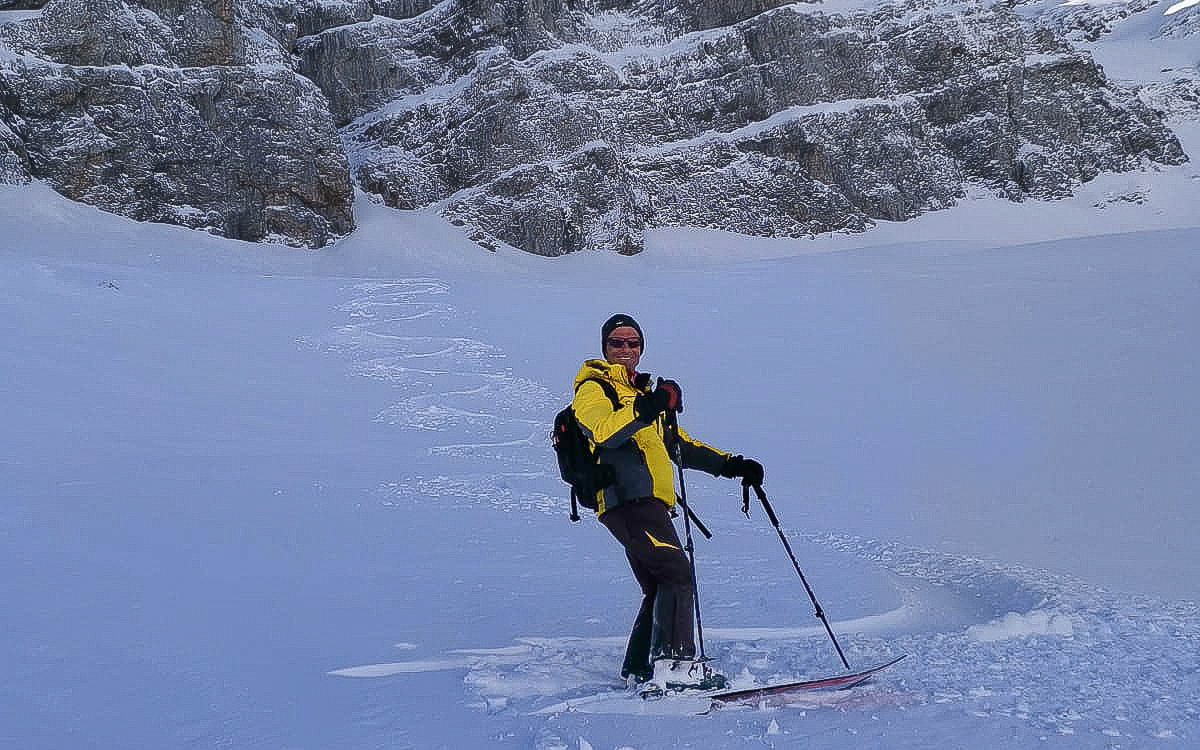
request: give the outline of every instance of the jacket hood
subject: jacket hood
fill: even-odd
[[[585,379],[600,377],[615,383],[628,384],[629,380],[624,365],[608,362],[603,359],[595,358],[586,360],[581,366],[579,371],[575,378],[574,385],[576,390]]]

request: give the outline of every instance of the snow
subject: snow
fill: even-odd
[[[551,747],[729,747],[776,743],[877,748],[962,746],[1154,747],[1195,742],[1200,695],[1195,526],[1198,286],[1195,166],[1110,179],[1144,181],[1148,202],[1099,208],[1090,197],[1022,207],[1037,231],[1000,233],[1016,209],[987,200],[866,235],[783,243],[682,230],[651,233],[649,251],[636,259],[587,254],[550,261],[506,250],[486,254],[431,215],[393,212],[360,199],[358,234],[321,254],[237,243],[169,227],[135,223],[64,201],[43,187],[5,188],[1,212],[4,337],[3,550],[6,698],[0,721],[13,747]],[[911,657],[860,690],[800,696],[790,704],[724,708],[699,718],[703,700],[644,702],[626,696],[614,677],[636,595],[617,548],[594,522],[570,525],[545,436],[579,359],[594,354],[597,323],[614,309],[634,312],[647,332],[647,366],[680,379],[688,393],[687,427],[701,437],[764,460],[773,504],[853,666],[865,666],[904,652]],[[761,509],[745,520],[729,483],[689,473],[688,495],[717,536],[697,543],[708,649],[739,686],[823,676],[841,667]],[[1092,216],[1094,235],[1079,232],[1080,215]]]
[[[880,97],[868,99],[842,99],[810,105],[800,105],[785,108],[776,113],[757,122],[728,131],[708,131],[695,137],[640,149],[639,155],[648,158],[665,156],[707,145],[734,142],[744,139],[750,139],[804,118],[825,115],[849,114],[861,109],[872,108],[898,109],[917,106],[916,97],[905,94],[892,97]]]
[[[1,664],[0,740],[11,748],[595,748],[1191,748],[1200,744],[1200,583],[1196,580],[1200,433],[1200,166],[1101,176],[1067,202],[1015,204],[976,194],[956,208],[862,234],[779,241],[684,229],[650,231],[647,252],[631,259],[588,252],[554,260],[479,248],[430,212],[394,212],[358,197],[359,232],[321,253],[234,242],[177,228],[133,222],[63,200],[44,186],[0,187],[0,415]],[[701,698],[644,702],[626,694],[615,675],[638,595],[620,550],[594,520],[571,525],[547,436],[580,360],[596,354],[599,322],[618,309],[636,315],[646,332],[645,367],[683,383],[688,430],[721,448],[760,458],[781,524],[853,667],[910,655],[863,688],[710,711]],[[715,537],[696,540],[706,649],[738,687],[836,674],[841,665],[761,507],[744,516],[735,484],[688,472],[687,495]],[[1200,127],[1173,121],[1188,153],[1200,154]],[[1133,71],[1120,46],[1101,51]]]
[[[991,623],[970,626],[967,630],[968,637],[974,640],[988,642],[1037,635],[1045,635],[1065,637],[1073,637],[1074,629],[1070,616],[1044,611],[1035,611],[1024,614],[1011,612],[999,620]]]
[[[10,10],[0,10],[0,25],[8,23],[15,23],[33,18],[39,17],[43,11],[39,10],[24,10],[20,11]]]

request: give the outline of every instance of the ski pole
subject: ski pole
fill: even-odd
[[[749,516],[749,493],[751,485],[777,532],[798,575],[815,609],[815,614],[822,622],[844,667],[850,670],[850,666],[837,640],[826,616],[803,572],[782,529],[773,508],[761,486],[757,485],[743,484],[743,511]]]
[[[681,442],[679,434],[677,417],[673,411],[667,414],[666,423],[672,437],[679,482],[678,500],[684,511],[685,546],[688,556],[693,582],[693,596],[697,629],[697,643],[700,661],[707,661],[704,646],[700,603],[693,542],[691,531],[691,519],[695,517],[687,503]]]
[[[692,511],[690,507],[684,503],[680,503],[681,507],[683,507],[687,516],[696,527],[699,532],[707,539],[712,539],[712,532],[706,527],[698,516]]]

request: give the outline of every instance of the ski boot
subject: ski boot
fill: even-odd
[[[653,674],[649,681],[643,684],[639,692],[644,699],[655,698],[674,693],[711,691],[725,689],[728,684],[726,677],[714,669],[705,661],[696,661],[689,659],[662,658],[655,660]]]

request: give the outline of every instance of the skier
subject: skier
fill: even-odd
[[[693,616],[695,590],[691,566],[672,522],[677,498],[672,462],[675,432],[667,430],[663,418],[682,409],[682,393],[677,382],[661,379],[654,386],[649,375],[636,371],[645,345],[641,327],[630,315],[615,314],[604,323],[600,332],[604,359],[586,359],[577,374],[572,405],[580,426],[599,454],[599,463],[611,467],[611,482],[597,493],[597,517],[621,544],[644,596],[627,645],[621,676],[667,688],[691,687],[705,689],[725,687],[725,677],[704,664],[693,663],[696,651]],[[683,466],[730,478],[738,477],[750,486],[762,486],[763,466],[755,460],[721,452],[678,430]],[[619,396],[615,402],[596,379],[605,380]]]

